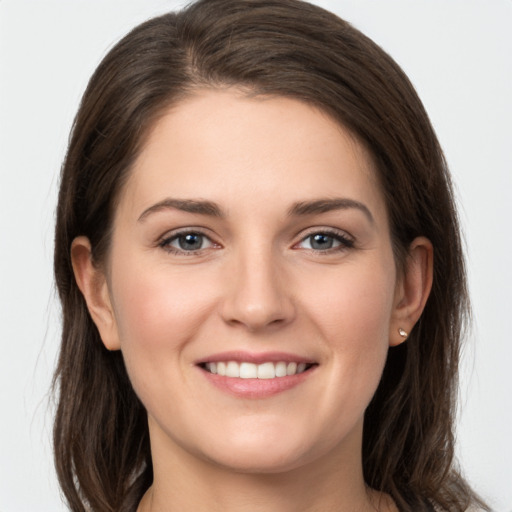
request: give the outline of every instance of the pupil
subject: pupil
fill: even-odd
[[[323,234],[317,234],[312,236],[312,238],[311,247],[314,249],[318,249],[323,250],[331,248],[333,244],[333,240],[331,236]]]
[[[179,245],[181,249],[186,250],[196,250],[201,248],[202,244],[202,236],[197,234],[189,234],[179,237]]]

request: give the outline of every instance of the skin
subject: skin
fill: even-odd
[[[421,313],[431,286],[432,246],[422,237],[413,242],[404,272],[398,276],[392,250],[386,206],[369,155],[348,132],[321,111],[290,98],[248,98],[237,90],[202,90],[167,112],[154,126],[122,192],[116,214],[109,261],[102,267],[92,265],[88,239],[77,237],[72,248],[75,275],[107,349],[122,351],[133,387],[147,409],[155,478],[138,511],[201,510],[207,502],[209,510],[265,511],[395,510],[391,498],[366,488],[362,473],[361,449],[364,412],[378,385],[389,346],[404,342],[397,329],[411,330]],[[264,398],[239,397],[213,386],[197,363],[214,354],[234,350],[247,353],[288,352],[316,363],[299,385]],[[223,216],[183,211],[160,202],[170,199],[214,202]],[[338,198],[353,201],[341,208],[289,214],[298,203]],[[193,252],[180,249],[177,233],[203,233],[202,246]],[[312,244],[311,234],[325,233],[333,247],[321,250]]]

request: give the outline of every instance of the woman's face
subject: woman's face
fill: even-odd
[[[320,459],[346,457],[359,460],[363,414],[378,385],[391,339],[396,338],[395,312],[399,293],[385,205],[368,155],[349,133],[323,113],[299,101],[283,98],[248,98],[235,91],[203,91],[174,107],[156,123],[122,192],[115,219],[107,279],[109,299],[115,321],[112,333],[102,336],[109,348],[121,348],[133,387],[148,411],[153,451],[215,463],[241,471],[274,472],[295,468]]]

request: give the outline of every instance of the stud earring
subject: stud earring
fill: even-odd
[[[402,327],[398,328],[398,332],[401,337],[405,340],[407,339],[408,335],[408,334]]]

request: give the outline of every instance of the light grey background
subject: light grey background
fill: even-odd
[[[48,392],[58,344],[59,313],[52,282],[52,235],[59,168],[64,155],[69,129],[87,80],[109,47],[131,28],[147,18],[184,4],[180,1],[134,0],[0,0],[0,508],[2,512],[63,510],[54,474],[51,449],[51,403]],[[512,116],[512,0],[325,0],[314,2],[338,13],[377,41],[399,62],[419,91],[437,131],[454,176],[468,248],[470,281],[476,324],[465,351],[461,389],[461,410],[458,433],[458,453],[467,477],[498,512],[512,511],[512,387],[510,322],[512,317],[512,210],[509,198],[512,192],[511,122]]]

